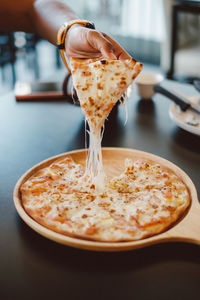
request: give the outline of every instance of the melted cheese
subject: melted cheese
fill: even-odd
[[[40,171],[23,184],[21,188],[23,205],[29,214],[35,219],[49,228],[63,233],[67,235],[73,233],[74,236],[88,238],[101,241],[109,241],[136,240],[161,232],[171,224],[176,221],[189,205],[190,201],[189,194],[185,185],[173,172],[154,163],[143,160],[132,161],[127,159],[125,163],[125,171],[120,175],[110,180],[105,186],[103,191],[94,189],[94,185],[89,184],[85,179],[83,167],[68,158],[54,163],[48,167]],[[50,172],[54,175],[49,176]]]
[[[98,60],[87,64],[83,61],[72,59],[71,61],[73,82],[77,92],[83,112],[89,125],[90,133],[89,151],[86,164],[86,171],[85,176],[90,182],[94,184],[97,189],[102,191],[105,184],[105,175],[103,169],[101,149],[101,138],[102,140],[101,131],[105,120],[113,107],[120,98],[124,98],[125,108],[126,106],[126,97],[127,99],[126,91],[140,71],[142,67],[142,65],[134,60],[120,61],[122,60]],[[127,116],[127,109],[126,111],[126,118]]]

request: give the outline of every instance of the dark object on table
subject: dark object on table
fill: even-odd
[[[47,81],[33,81],[31,82],[17,82],[15,85],[14,93],[17,101],[44,100],[49,100],[64,99],[66,98],[63,93],[62,88],[62,81],[51,81],[53,82]]]
[[[179,97],[167,90],[161,86],[159,85],[155,85],[154,88],[155,92],[159,93],[167,97],[175,103],[180,107],[182,111],[186,111],[188,109],[192,109],[199,113],[200,113],[200,105],[191,102],[191,103],[186,102],[185,100]]]
[[[200,80],[194,80],[193,83],[195,88],[200,92]]]
[[[38,81],[24,82],[16,82],[14,90],[15,96],[17,101],[39,101],[43,100],[47,101],[58,100],[66,100],[71,103],[80,105],[79,104],[78,99],[75,91],[72,85],[71,74],[67,74],[67,75],[64,80],[65,81],[42,81],[36,80]]]
[[[79,102],[77,94],[75,88],[73,86],[71,73],[68,73],[65,78],[63,82],[62,91],[63,89],[63,94],[68,97],[71,97],[73,101],[73,103],[79,105]]]

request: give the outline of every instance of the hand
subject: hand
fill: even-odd
[[[66,53],[68,57],[84,58],[113,59],[120,59],[124,60],[127,59],[131,59],[131,56],[114,40],[107,35],[101,32],[91,29],[89,29],[81,25],[76,24],[71,27],[67,33],[65,41],[65,45]]]

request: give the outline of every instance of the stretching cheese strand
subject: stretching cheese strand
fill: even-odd
[[[106,176],[106,175],[103,168],[103,165],[101,143],[103,136],[104,130],[104,126],[103,124],[103,129],[101,133],[101,128],[96,128],[96,129],[91,126],[89,122],[88,121],[89,129],[88,133],[89,135],[89,151],[87,155],[86,162],[86,167],[85,176],[84,176],[90,183],[95,185],[95,188],[97,192],[103,192],[105,186]],[[124,93],[122,101],[123,101],[125,110],[125,124],[123,125],[126,125],[128,119],[127,100],[128,96],[129,96],[131,91],[131,87],[128,87],[127,91]]]

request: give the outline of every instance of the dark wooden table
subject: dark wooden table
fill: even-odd
[[[19,177],[28,169],[42,160],[54,155],[74,149],[84,148],[84,119],[79,107],[63,102],[37,102],[17,103],[12,92],[0,97],[0,299],[4,300],[19,299],[88,299],[182,299],[200,299],[200,247],[196,245],[183,243],[168,243],[128,252],[118,253],[102,253],[79,250],[57,244],[41,236],[28,227],[20,218],[14,208],[12,196],[14,186]],[[180,129],[169,119],[168,112],[170,102],[162,96],[156,95],[153,101],[140,101],[137,95],[134,91],[128,102],[129,117],[126,126],[124,126],[125,116],[123,107],[119,107],[112,112],[106,124],[103,145],[135,148],[159,155],[173,162],[182,168],[192,178],[200,196],[200,137],[188,133]],[[194,87],[187,85],[181,85],[181,91],[189,95],[195,94]],[[164,82],[164,86],[180,86],[172,82]]]

